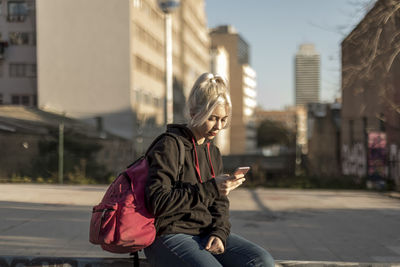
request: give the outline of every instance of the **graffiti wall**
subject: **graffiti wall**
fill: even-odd
[[[342,173],[345,175],[352,175],[360,177],[370,176],[378,174],[394,181],[398,188],[400,188],[400,146],[393,144],[386,144],[386,139],[381,136],[376,135],[372,135],[369,140],[368,151],[361,143],[357,143],[352,146],[344,144],[341,151],[342,157]],[[368,154],[368,163],[367,160],[367,152]]]
[[[368,135],[368,155],[367,159],[368,169],[368,177],[377,180],[382,179],[387,177],[388,166],[387,162],[386,137],[386,133],[380,132],[369,132]]]
[[[366,153],[365,148],[361,143],[357,143],[351,147],[345,144],[342,147],[342,171],[344,175],[354,175],[360,177],[366,176]]]

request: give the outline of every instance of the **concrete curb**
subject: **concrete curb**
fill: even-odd
[[[392,263],[386,262],[388,263],[376,262],[367,263],[359,262],[342,262],[320,261],[281,261],[277,260],[275,266],[278,267],[301,267],[305,266],[310,267],[361,267],[400,267],[400,262],[398,263]]]
[[[111,267],[133,267],[133,260],[128,257],[124,258],[97,258],[89,257],[85,258],[63,257],[36,257],[14,256],[0,256],[0,267],[39,267],[43,266],[50,267]],[[140,259],[140,267],[152,267],[144,259]]]
[[[128,256],[125,258],[99,258],[89,257],[85,258],[63,257],[36,257],[14,256],[0,256],[0,267],[23,267],[27,266],[32,267],[60,267],[58,266],[67,267],[133,267],[133,261]],[[275,267],[400,267],[400,263],[369,263],[347,262],[314,261],[298,261],[276,260]],[[140,259],[140,267],[151,267],[149,263],[144,259]]]

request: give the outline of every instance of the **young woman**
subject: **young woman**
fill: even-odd
[[[149,175],[145,194],[147,207],[156,218],[157,236],[153,244],[144,250],[145,254],[152,266],[202,266],[206,267],[221,266],[274,266],[274,261],[270,254],[259,246],[241,237],[230,232],[228,194],[243,183],[245,179],[243,174],[229,176],[223,173],[222,159],[218,148],[212,144],[212,140],[220,131],[228,126],[231,116],[231,102],[226,81],[220,76],[209,73],[203,73],[196,81],[190,93],[187,106],[190,119],[187,125],[168,125],[167,131],[176,134],[185,145],[185,161],[182,172],[178,171],[179,153],[179,148],[175,139],[167,135],[155,145],[148,155],[149,169]]]

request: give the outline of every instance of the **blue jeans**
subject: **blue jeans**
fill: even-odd
[[[209,236],[195,236],[184,234],[171,234],[157,237],[152,245],[144,249],[144,252],[151,265],[157,267],[165,266],[169,267],[182,266],[210,267],[219,266],[239,267],[250,266],[257,266],[274,267],[274,261],[271,255],[265,250],[259,246],[237,235],[231,233],[227,240],[224,254],[215,255],[205,250],[205,246],[208,240]]]

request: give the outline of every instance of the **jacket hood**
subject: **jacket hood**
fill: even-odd
[[[185,146],[193,146],[193,144],[192,139],[195,138],[195,137],[192,131],[188,128],[186,124],[168,124],[167,127],[167,132],[173,133],[180,136],[184,137],[182,141],[184,142]]]

